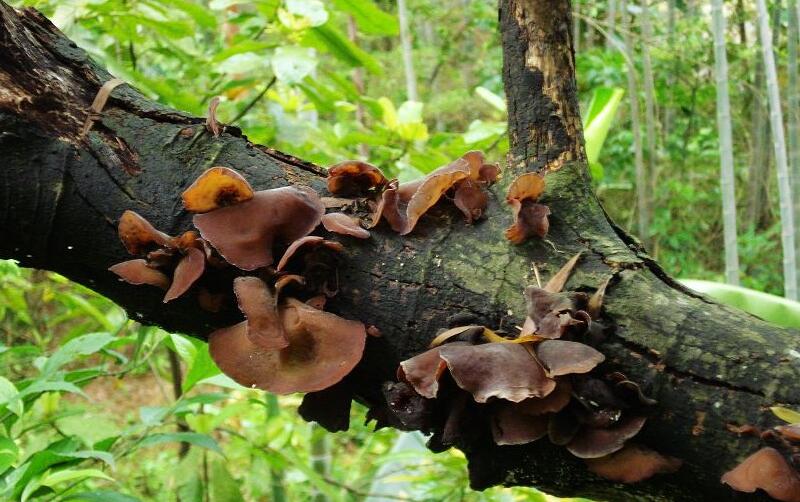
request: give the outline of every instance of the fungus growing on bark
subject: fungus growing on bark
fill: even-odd
[[[441,347],[439,352],[440,356],[447,364],[450,373],[458,386],[472,394],[476,402],[483,403],[493,397],[499,398],[514,402],[518,402],[531,397],[544,397],[555,389],[557,383],[546,376],[543,368],[531,355],[526,348],[519,344],[488,343],[480,345],[460,345],[448,344]]]
[[[676,472],[682,464],[681,460],[676,458],[662,455],[655,451],[640,445],[631,444],[610,455],[598,458],[584,459],[589,471],[611,481],[631,484],[645,480],[657,474]]]
[[[606,428],[582,427],[566,447],[575,456],[583,459],[603,457],[622,449],[626,441],[638,434],[646,421],[646,417],[622,417],[615,425]]]
[[[721,481],[737,491],[751,493],[759,489],[764,490],[770,497],[783,502],[800,502],[800,474],[788,464],[785,458],[776,450],[770,447],[764,447],[747,458],[735,468],[727,472],[722,476]]]
[[[190,185],[182,194],[183,205],[186,210],[193,213],[205,213],[219,208],[244,202],[253,198],[254,192],[251,186],[238,172],[226,167],[213,167],[207,170]]]
[[[142,259],[134,259],[112,265],[108,270],[119,276],[121,280],[133,285],[151,285],[166,290],[170,287],[170,278],[159,270],[149,267],[146,260]]]
[[[240,309],[247,319],[247,328],[246,332],[249,339],[259,350],[273,350],[285,348],[290,344],[284,332],[282,321],[278,312],[277,300],[265,282],[256,277],[238,277],[232,282]]]
[[[411,385],[418,394],[426,398],[432,399],[436,397],[439,389],[439,379],[447,367],[446,363],[440,356],[441,346],[422,353],[410,359],[401,362],[397,370],[397,374],[398,380],[406,382]]]
[[[300,416],[308,422],[314,421],[330,432],[348,431],[350,420],[350,413],[353,394],[353,388],[350,377],[346,377],[341,381],[320,391],[306,393],[298,409]]]
[[[548,377],[579,373],[586,373],[605,360],[604,355],[590,346],[581,343],[563,340],[545,340],[536,346],[536,356],[544,366]]]
[[[374,189],[380,189],[388,182],[383,174],[377,167],[365,162],[354,160],[349,160],[341,162],[330,167],[328,171],[327,186],[329,192],[338,195],[349,196],[362,195]]]
[[[330,232],[347,235],[361,239],[366,239],[370,237],[370,232],[360,226],[357,219],[340,212],[326,214],[322,216],[321,221],[324,228]]]
[[[325,240],[323,237],[315,236],[307,236],[296,240],[289,246],[282,256],[276,268],[277,271],[283,271],[286,267],[294,255],[303,247],[313,247],[322,246],[340,253],[345,249],[339,242]]]
[[[193,222],[200,232],[228,262],[243,270],[249,271],[273,264],[273,246],[278,243],[289,244],[307,235],[319,224],[325,209],[316,193],[310,189],[294,187],[283,187],[276,189],[257,191],[250,200],[194,216]]]
[[[451,190],[455,190],[454,203],[463,212],[470,223],[482,215],[487,201],[483,192],[485,186],[496,179],[499,169],[494,165],[485,165],[482,152],[472,151],[450,163],[433,171],[421,179],[395,186],[390,185],[383,193],[373,218],[372,226],[376,226],[381,216],[387,221],[393,230],[403,235],[410,233],[416,225],[420,217],[438,202],[443,195]]]
[[[180,260],[174,271],[172,283],[164,298],[164,303],[174,300],[184,294],[202,275],[205,269],[206,258],[204,252],[194,247],[186,248],[185,254]]]
[[[800,424],[793,424],[791,425],[784,425],[775,427],[775,430],[781,434],[785,438],[791,441],[800,441]]]
[[[515,445],[526,444],[537,440],[547,435],[549,419],[546,415],[527,415],[516,413],[510,406],[502,409],[494,415],[491,423],[493,440],[498,445]]]
[[[209,337],[209,350],[213,359],[222,371],[241,385],[260,388],[278,394],[319,391],[337,383],[354,368],[363,353],[366,337],[365,327],[361,322],[344,319],[333,314],[316,309],[294,299],[290,299],[278,310],[289,345],[279,350],[264,350],[255,345],[247,335],[247,321],[213,332]]]
[[[520,244],[532,236],[545,237],[549,229],[549,222],[548,218],[550,211],[548,207],[536,202],[543,192],[545,184],[544,177],[537,173],[526,173],[516,178],[509,187],[506,198],[507,203],[511,205],[514,217],[514,223],[505,232],[506,238],[514,244]]]
[[[171,242],[170,236],[157,230],[144,218],[134,211],[125,210],[120,218],[118,229],[118,234],[120,239],[128,252],[133,255],[143,255],[155,247],[169,246]]]

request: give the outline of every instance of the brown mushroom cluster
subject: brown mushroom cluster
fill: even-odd
[[[531,172],[520,175],[510,184],[506,197],[507,203],[511,206],[515,222],[505,232],[505,237],[514,244],[520,244],[533,236],[544,238],[549,230],[549,220],[550,210],[548,206],[537,202],[544,190],[545,184],[545,177],[538,173]]]
[[[774,446],[765,446],[748,457],[737,466],[723,475],[720,481],[737,491],[752,493],[761,489],[774,499],[784,502],[800,502],[800,423],[790,423],[786,425],[780,425],[763,430],[751,425],[736,426],[729,423],[728,429],[736,434],[753,436]]]
[[[526,287],[527,317],[525,325],[516,337],[504,337],[482,325],[454,326],[434,337],[429,350],[400,363],[396,381],[385,386],[386,408],[371,411],[377,423],[434,433],[429,446],[436,450],[459,444],[459,439],[489,432],[497,445],[520,445],[546,438],[587,462],[592,472],[611,480],[629,483],[640,481],[659,473],[672,472],[680,466],[681,461],[628,442],[644,427],[647,414],[656,401],[645,396],[639,386],[618,372],[600,371],[605,356],[594,347],[602,341],[604,329],[599,319],[605,284],[591,297],[583,293],[561,291],[577,259],[577,255],[543,287]]]
[[[384,219],[393,230],[404,236],[412,232],[420,218],[439,201],[444,198],[451,201],[463,213],[467,223],[473,223],[483,216],[488,203],[487,187],[496,181],[499,174],[499,167],[495,164],[486,163],[484,155],[477,151],[470,151],[454,161],[433,171],[421,179],[405,183],[399,183],[395,180],[388,181],[376,166],[358,161],[346,161],[332,166],[328,172],[328,189],[332,194],[343,197],[363,197],[370,205],[369,229],[376,226]],[[341,228],[343,233],[352,232],[362,233],[356,222],[349,222],[341,216],[330,215],[327,219],[326,228]]]
[[[323,310],[326,298],[335,294],[335,257],[345,249],[341,243],[310,234],[326,219],[324,203],[313,190],[303,187],[289,187],[255,191],[239,173],[226,167],[213,167],[202,174],[182,195],[183,207],[193,214],[194,228],[175,238],[157,230],[143,217],[132,211],[126,211],[119,221],[119,236],[128,251],[139,258],[114,265],[109,269],[127,283],[152,285],[166,290],[164,302],[179,298],[195,286],[200,307],[217,312],[233,300],[244,318],[243,322],[212,332],[209,337],[209,352],[222,371],[240,384],[279,393],[319,391],[338,384],[360,362],[366,341],[366,327],[359,321],[348,320]],[[332,232],[364,238],[338,216],[323,225]]]

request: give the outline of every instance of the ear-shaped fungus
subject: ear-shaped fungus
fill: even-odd
[[[291,259],[301,247],[309,247],[323,246],[338,252],[344,251],[344,247],[339,242],[325,240],[324,238],[317,236],[307,236],[296,240],[287,248],[280,260],[276,268],[277,271],[281,271],[285,269]]]
[[[137,213],[127,209],[120,218],[118,229],[118,234],[122,242],[129,253],[133,255],[143,255],[153,247],[171,246],[171,236],[157,230],[145,219]]]
[[[721,481],[737,491],[751,493],[759,489],[764,490],[770,497],[783,502],[800,502],[800,474],[788,464],[785,458],[774,448],[765,447],[750,456],[735,468],[722,476]]]
[[[577,342],[561,340],[546,340],[537,345],[536,350],[537,357],[544,366],[548,377],[579,373],[586,373],[605,360],[604,355],[590,346]]]
[[[440,357],[444,359],[453,378],[458,386],[472,394],[476,402],[485,403],[488,399],[495,397],[514,402],[518,402],[532,397],[545,397],[555,389],[557,383],[546,376],[543,368],[521,344],[499,343],[488,343],[481,345],[460,345],[448,344],[440,347]]]
[[[237,277],[233,283],[239,307],[247,319],[247,335],[252,344],[262,350],[273,350],[285,348],[290,344],[284,332],[282,321],[279,314],[276,300],[266,283],[256,277]]]
[[[585,323],[581,320],[573,318],[573,314],[577,314],[579,305],[585,302],[585,295],[581,293],[553,293],[541,288],[533,286],[527,286],[524,292],[529,323],[526,329],[533,328],[537,336],[555,339],[559,338],[572,326]]]
[[[547,435],[551,414],[559,412],[568,404],[571,398],[571,386],[568,380],[558,382],[556,389],[544,398],[530,398],[518,403],[505,403],[501,405],[492,418],[492,432],[495,443],[499,445],[524,444],[535,441]]]
[[[525,173],[514,180],[510,186],[506,198],[508,204],[512,206],[514,217],[514,223],[505,232],[506,238],[514,244],[520,244],[532,236],[544,237],[549,229],[549,222],[548,218],[550,211],[548,207],[535,202],[543,192],[545,184],[544,177],[537,173]]]
[[[475,182],[468,179],[460,183],[456,189],[454,197],[454,203],[459,210],[464,214],[467,223],[472,223],[480,219],[488,204],[488,197],[485,191]]]
[[[308,422],[314,421],[330,432],[346,431],[349,427],[351,405],[353,394],[351,378],[346,378],[330,387],[320,391],[306,393],[298,409],[300,416]]]
[[[338,382],[353,369],[362,356],[366,338],[365,326],[360,322],[343,319],[333,314],[315,309],[296,300],[288,299],[286,305],[280,309],[281,320],[289,342],[288,346],[280,350],[264,350],[255,345],[247,335],[247,321],[215,331],[209,336],[209,349],[213,359],[223,372],[242,385],[249,387],[255,387],[275,393],[310,392],[322,390]]]
[[[210,242],[228,262],[243,270],[254,270],[273,263],[272,246],[277,243],[288,244],[310,233],[319,223],[324,211],[324,207],[316,193],[309,189],[293,187],[284,187],[256,192],[251,200],[194,216],[193,221],[203,237]]]
[[[593,428],[584,426],[566,447],[575,456],[583,459],[603,457],[622,449],[626,441],[638,434],[646,421],[646,417],[624,417],[616,424],[607,428]]]
[[[149,267],[146,260],[142,259],[134,259],[112,265],[108,270],[119,276],[121,280],[134,285],[143,285],[143,284],[155,286],[165,290],[170,287],[170,278],[163,273],[153,268]]]
[[[441,347],[436,347],[411,358],[400,363],[397,372],[397,376],[400,381],[404,381],[410,384],[419,395],[429,399],[433,399],[437,397],[439,386],[439,379],[447,367],[446,363],[440,356]]]
[[[643,446],[631,444],[608,456],[585,460],[589,471],[611,481],[631,484],[645,480],[657,474],[675,472],[680,468],[682,461],[676,458],[662,455],[657,452]]]
[[[254,194],[252,187],[239,173],[226,167],[212,167],[206,171],[192,183],[192,185],[183,192],[182,197],[183,204],[186,210],[193,213],[203,213],[227,206],[244,202],[253,198]]]
[[[361,239],[366,239],[370,237],[370,232],[360,226],[357,220],[343,213],[336,212],[326,214],[322,217],[321,221],[324,228],[330,232],[347,235]]]
[[[187,248],[185,255],[180,260],[174,272],[172,284],[166,294],[163,301],[166,303],[179,297],[185,293],[192,285],[195,281],[201,277],[205,269],[205,264],[206,260],[204,252],[196,248]]]
[[[370,190],[383,187],[387,182],[383,174],[377,167],[365,162],[354,160],[348,160],[331,166],[328,171],[327,187],[330,192],[337,195],[351,196],[364,194]]]

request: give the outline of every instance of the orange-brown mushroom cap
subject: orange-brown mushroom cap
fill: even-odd
[[[458,186],[455,192],[454,199],[454,203],[459,210],[464,214],[467,223],[473,223],[481,218],[488,204],[488,196],[478,183],[471,180],[463,180]]]
[[[432,399],[437,396],[439,387],[439,379],[447,367],[446,363],[440,356],[440,351],[441,347],[434,348],[401,362],[397,372],[398,379],[409,383],[417,393],[426,398]]]
[[[506,199],[509,200],[515,199],[520,201],[528,199],[536,201],[544,191],[545,185],[544,177],[538,173],[531,172],[523,174],[516,178],[511,184],[508,189]]]
[[[195,215],[193,221],[203,237],[210,242],[228,262],[243,270],[252,270],[272,264],[273,260],[272,248],[275,243],[289,244],[311,232],[319,223],[324,211],[324,207],[316,193],[309,189],[294,187],[284,187],[256,192],[251,200],[205,213]]]
[[[377,167],[365,162],[354,160],[347,160],[331,166],[328,171],[327,186],[329,191],[334,194],[350,196],[362,194],[372,189],[384,186],[388,182],[383,174]]]
[[[550,213],[548,206],[536,203],[530,200],[520,201],[516,199],[512,199],[507,202],[512,206],[514,218],[514,223],[505,232],[505,237],[514,244],[521,244],[530,237],[535,236],[542,238],[546,236],[549,230],[549,221],[548,217]]]
[[[238,172],[226,167],[213,167],[207,170],[190,185],[182,194],[182,199],[184,207],[187,211],[195,213],[203,213],[227,206],[243,202],[253,198],[254,192],[249,183]]]
[[[330,232],[346,235],[362,239],[366,239],[370,237],[370,232],[360,226],[356,219],[340,212],[336,212],[323,215],[321,221],[324,228]]]
[[[278,312],[277,302],[269,288],[260,278],[248,276],[250,277],[238,277],[234,280],[233,284],[239,307],[247,319],[247,336],[254,346],[262,350],[275,350],[287,347],[289,342],[285,335],[282,321]]]
[[[353,369],[362,356],[366,338],[365,326],[361,322],[344,319],[333,314],[315,309],[291,298],[281,310],[281,318],[290,346],[280,350],[263,350],[254,345],[247,335],[246,322],[215,331],[209,336],[209,348],[213,359],[222,371],[241,385],[260,388],[274,393],[311,392],[327,388],[338,382]]]
[[[587,465],[589,471],[611,481],[631,484],[645,480],[657,474],[676,472],[682,464],[681,460],[673,457],[665,456],[644,446],[631,444],[608,456],[584,460]]]
[[[146,260],[142,259],[134,259],[112,265],[108,270],[119,276],[121,280],[134,285],[141,285],[145,284],[155,286],[165,290],[169,288],[170,284],[170,280],[168,276],[156,269],[149,267]]]
[[[549,421],[552,414],[560,411],[568,404],[571,398],[571,386],[568,380],[563,380],[557,383],[556,389],[544,398],[530,398],[517,403],[504,403],[495,411],[492,422],[492,432],[495,443],[499,445],[525,444],[539,439],[547,434]]]
[[[747,458],[733,470],[727,472],[722,476],[721,481],[737,491],[752,493],[761,488],[774,499],[784,502],[800,502],[800,474],[788,464],[785,458],[776,450],[770,447],[764,447]]]
[[[137,213],[127,209],[120,218],[118,229],[118,234],[122,242],[129,253],[133,255],[143,255],[153,247],[167,246],[171,244],[171,237],[168,235],[155,229],[147,220]]]
[[[196,248],[188,248],[185,255],[180,260],[174,272],[172,283],[163,300],[166,303],[179,297],[185,293],[202,275],[205,269],[205,256],[204,252]]]
[[[543,368],[522,344],[500,343],[488,343],[480,345],[463,345],[447,344],[440,347],[440,356],[447,364],[450,372],[458,386],[472,394],[476,402],[483,403],[494,397],[516,402],[533,397],[545,397],[555,389],[557,383],[546,376]]]

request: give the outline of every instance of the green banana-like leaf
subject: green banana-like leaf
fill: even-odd
[[[701,280],[681,279],[680,282],[687,287],[706,295],[724,304],[735,307],[755,315],[769,322],[783,327],[800,328],[800,303],[774,295],[750,289],[721,283]]]
[[[592,99],[585,117],[583,127],[584,127],[585,147],[589,165],[598,164],[599,155],[624,93],[622,88],[609,88],[601,87],[594,90]]]

